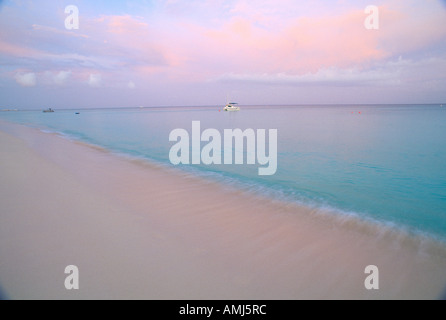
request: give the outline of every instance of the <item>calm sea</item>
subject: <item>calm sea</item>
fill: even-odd
[[[240,112],[224,112],[218,107],[193,107],[126,109],[58,110],[54,113],[44,113],[37,111],[0,112],[0,118],[54,132],[117,152],[171,166],[168,153],[174,142],[169,142],[169,135],[172,130],[182,128],[191,133],[192,121],[200,121],[202,130],[213,127],[223,133],[223,129],[278,129],[278,165],[276,174],[271,176],[258,176],[258,165],[204,165],[178,166],[183,170],[273,198],[323,208],[348,216],[353,215],[440,238],[446,240],[446,108],[439,105],[381,105],[375,106],[262,106],[242,107]]]

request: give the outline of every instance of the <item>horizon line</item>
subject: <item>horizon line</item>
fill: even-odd
[[[291,107],[314,106],[396,106],[433,105],[437,105],[441,106],[446,105],[446,102],[439,102],[435,103],[335,103],[331,104],[327,103],[310,103],[288,104],[247,104],[245,105],[241,104],[241,106],[249,108],[256,107]],[[94,110],[109,109],[148,109],[171,108],[209,108],[220,107],[223,105],[210,104],[208,105],[166,105],[144,106],[133,106],[111,107],[85,107],[71,108],[73,107],[65,108],[51,108],[54,110]],[[0,111],[41,111],[47,108],[26,108],[8,107],[4,107],[0,106]]]

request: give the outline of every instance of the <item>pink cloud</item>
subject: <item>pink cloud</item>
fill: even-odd
[[[236,68],[243,72],[251,71],[264,72],[283,72],[298,73],[315,71],[323,67],[346,67],[363,63],[382,58],[386,56],[386,52],[378,47],[378,35],[365,29],[363,23],[365,16],[363,11],[356,11],[341,16],[318,18],[298,18],[288,23],[283,29],[276,30],[266,29],[256,26],[254,21],[249,21],[238,17],[231,20],[218,30],[204,30],[204,36],[208,38],[210,50],[207,54],[212,55],[216,60],[227,61],[226,65]]]
[[[114,34],[126,34],[127,36],[131,36],[133,32],[137,31],[148,30],[149,25],[145,22],[140,19],[133,17],[129,15],[116,15],[112,16],[103,17],[102,19],[107,25],[108,31]]]
[[[263,1],[245,1],[224,2],[220,1],[199,1],[200,10],[195,11],[185,2],[170,1],[166,6],[171,8],[149,18],[132,15],[105,15],[98,17],[83,17],[81,33],[74,33],[64,30],[37,24],[31,26],[34,33],[44,34],[44,39],[59,44],[71,43],[70,49],[75,48],[76,52],[62,51],[57,54],[50,51],[53,45],[47,47],[38,45],[28,48],[14,42],[0,39],[0,53],[17,57],[32,57],[39,61],[47,61],[48,65],[57,62],[53,69],[63,68],[72,70],[72,79],[77,81],[80,73],[87,82],[91,74],[101,74],[106,79],[117,79],[119,73],[125,73],[127,77],[123,83],[127,84],[130,79],[163,79],[184,82],[197,82],[215,78],[227,74],[245,75],[261,74],[272,75],[283,74],[285,78],[310,74],[325,74],[320,70],[365,70],[375,63],[424,48],[429,45],[441,42],[446,36],[446,29],[441,27],[446,17],[446,10],[431,0],[428,5],[411,7],[412,1],[390,0],[380,7],[380,29],[371,31],[364,28],[365,13],[362,5],[331,5],[318,1],[300,3],[293,0]],[[205,11],[210,12],[209,16],[198,17]],[[227,14],[222,16],[216,13],[221,11]],[[180,9],[186,10],[189,14],[184,14]]]
[[[195,60],[208,67],[202,74],[207,75],[213,72],[223,74],[231,73],[246,74],[272,74],[285,73],[291,75],[301,75],[331,68],[346,69],[355,68],[355,70],[367,69],[375,63],[393,57],[410,53],[417,50],[425,50],[429,45],[441,43],[446,37],[446,29],[440,27],[446,19],[446,11],[431,1],[429,6],[412,6],[397,0],[393,0],[379,7],[381,24],[379,30],[368,30],[364,28],[364,21],[367,16],[362,7],[351,9],[333,14],[328,12],[318,15],[294,17],[288,16],[279,21],[277,16],[259,17],[263,10],[257,10],[255,15],[242,16],[239,12],[249,12],[250,7],[244,2],[234,9],[237,14],[215,28],[207,28],[203,26],[195,25],[193,38],[196,46],[201,49],[195,51]]]
[[[89,47],[93,54],[104,57],[110,57],[116,61],[115,67],[138,69],[142,66],[159,66],[168,64],[166,50],[158,43],[159,38],[156,30],[147,23],[141,18],[128,15],[108,15],[86,22],[91,37],[97,39],[101,39],[101,43],[99,43],[93,48]]]
[[[41,51],[21,45],[17,45],[9,42],[7,41],[2,41],[2,39],[0,39],[0,53],[8,56],[23,57],[29,57],[41,55],[43,54],[42,51]]]
[[[426,48],[433,44],[446,41],[446,28],[442,27],[446,18],[446,11],[439,1],[429,1],[429,6],[424,3],[420,3],[416,6],[404,5],[399,1],[394,1],[392,6],[387,4],[381,8],[381,27],[379,31],[380,35],[380,45],[385,48],[389,53],[396,54],[402,54],[409,53]]]

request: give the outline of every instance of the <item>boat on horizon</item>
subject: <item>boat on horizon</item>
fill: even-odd
[[[49,108],[45,110],[42,111],[45,113],[51,113],[55,111],[51,108]]]
[[[224,107],[224,111],[240,111],[240,107],[237,106],[237,103],[230,102]]]

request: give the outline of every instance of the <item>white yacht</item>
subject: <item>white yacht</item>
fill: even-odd
[[[240,109],[241,108],[237,106],[237,103],[233,103],[232,102],[228,103],[224,108],[224,111],[239,111]]]

